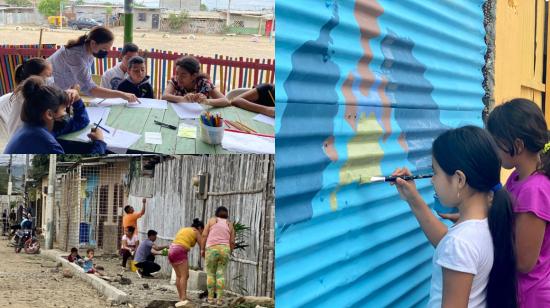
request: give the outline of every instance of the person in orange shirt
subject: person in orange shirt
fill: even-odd
[[[133,226],[135,230],[135,234],[139,234],[137,232],[137,220],[142,217],[145,213],[146,207],[146,198],[143,198],[142,202],[143,204],[142,209],[139,213],[135,213],[135,211],[133,207],[129,205],[125,206],[124,208],[124,212],[126,213],[123,217],[123,224],[124,232],[126,232],[127,227],[132,226]]]

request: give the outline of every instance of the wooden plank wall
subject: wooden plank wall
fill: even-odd
[[[141,197],[153,194],[152,198],[148,200],[147,214],[139,221],[140,239],[145,239],[147,230],[152,229],[157,230],[159,237],[158,244],[168,244],[181,227],[189,226],[194,218],[207,218],[212,216],[217,207],[223,205],[229,209],[231,220],[240,222],[252,228],[248,237],[249,247],[234,254],[228,270],[227,289],[240,293],[242,286],[249,295],[273,295],[273,225],[274,205],[273,156],[265,155],[206,155],[204,156],[178,156],[158,164],[155,168],[154,178],[146,178],[140,177],[133,179],[130,188],[129,204],[134,206],[136,210],[141,209]],[[210,192],[223,194],[209,197],[206,201],[196,199],[191,179],[201,171],[210,172]],[[200,267],[199,251],[196,247],[190,254],[190,267]],[[161,264],[163,273],[170,274],[172,270],[165,257],[157,257],[157,262]]]

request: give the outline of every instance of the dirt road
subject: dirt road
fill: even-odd
[[[234,57],[244,57],[264,59],[273,59],[275,52],[275,39],[270,40],[266,37],[261,37],[257,39],[249,35],[237,36],[213,35],[205,35],[197,34],[193,36],[185,34],[177,34],[149,31],[143,31],[135,30],[133,41],[142,49],[146,49],[150,50],[151,48],[182,53],[186,53],[203,56],[214,56],[215,54]],[[22,26],[17,31],[15,26],[0,27],[0,44],[37,44],[39,40],[40,27]],[[43,43],[49,43],[61,45],[66,43],[69,39],[74,39],[87,32],[83,30],[51,30],[47,29],[43,34]],[[123,43],[123,30],[121,26],[113,29],[115,36],[114,47],[122,47]]]
[[[0,243],[0,307],[24,308],[35,307],[88,307],[92,308],[101,307],[110,307],[105,299],[101,298],[100,294],[88,284],[76,278],[63,278],[61,271],[56,272],[55,262],[47,260],[38,255],[16,254],[12,247],[7,247],[7,240],[1,236]]]

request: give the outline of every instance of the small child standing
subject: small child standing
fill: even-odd
[[[145,61],[142,57],[138,56],[133,56],[128,62],[128,77],[124,81],[119,84],[118,89],[120,91],[133,94],[140,98],[153,98],[154,96],[153,89],[149,81],[150,76],[146,76],[146,72]]]
[[[503,167],[507,169],[516,168],[508,179],[506,185],[515,202],[513,208],[515,215],[515,240],[517,252],[518,287],[519,303],[521,307],[550,307],[550,229],[547,225],[550,221],[550,146],[547,123],[541,110],[534,102],[526,99],[514,99],[495,108],[489,115],[487,122],[487,128],[496,141]]]

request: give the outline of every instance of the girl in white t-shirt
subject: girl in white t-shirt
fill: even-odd
[[[122,267],[126,268],[127,260],[132,256],[134,256],[136,250],[139,245],[138,237],[133,226],[126,227],[126,231],[122,238],[122,246],[119,254],[123,257],[122,263]]]
[[[395,183],[402,198],[407,201],[430,242],[436,247],[433,259],[433,269],[428,307],[517,307],[516,274],[516,263],[513,236],[513,217],[510,197],[500,184],[501,163],[493,139],[485,130],[474,126],[466,126],[445,132],[434,141],[432,151],[432,167],[434,172],[432,183],[441,203],[448,207],[458,208],[460,217],[456,224],[449,228],[436,217],[417,191],[414,181],[408,181],[398,178]],[[407,168],[395,170],[394,176],[412,175]]]

